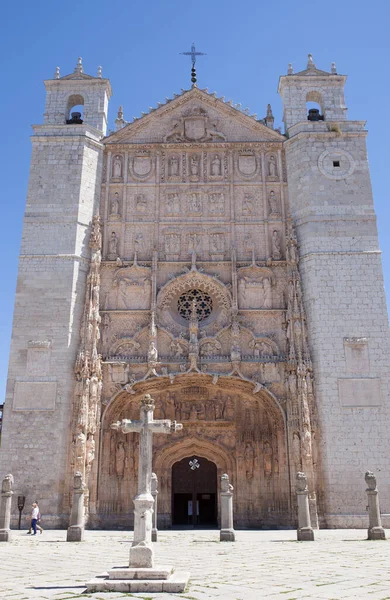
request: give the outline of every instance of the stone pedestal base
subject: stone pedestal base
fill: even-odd
[[[70,526],[67,531],[67,541],[70,542],[78,542],[83,541],[84,537],[84,527],[76,526]]]
[[[11,533],[9,529],[0,529],[0,542],[6,542],[10,541]]]
[[[141,569],[153,567],[154,553],[152,548],[147,544],[142,542],[130,548],[130,560],[129,562],[130,568],[141,568]]]
[[[233,529],[224,529],[220,530],[220,541],[227,541],[234,542],[235,540],[235,533]]]
[[[188,583],[190,572],[174,572],[172,567],[162,566],[157,566],[153,568],[113,568],[107,573],[100,576],[87,582],[87,593],[110,592],[147,592],[154,593],[158,592],[179,593],[184,591]]]
[[[373,527],[368,529],[368,540],[385,540],[386,538],[385,532],[383,528],[384,527],[378,526],[377,527]]]
[[[299,528],[297,531],[297,540],[300,541],[314,541],[314,532],[312,528],[310,527],[305,527],[303,528]]]

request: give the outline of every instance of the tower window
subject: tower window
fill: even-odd
[[[334,160],[333,163],[333,167],[336,168],[340,168],[340,161],[336,160]]]

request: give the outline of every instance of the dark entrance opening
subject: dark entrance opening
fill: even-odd
[[[217,469],[214,463],[204,458],[195,456],[190,456],[174,464],[172,468],[172,524],[177,526],[204,527],[217,527]]]

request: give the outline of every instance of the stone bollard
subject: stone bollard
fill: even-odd
[[[82,475],[80,472],[76,472],[74,476],[73,502],[69,527],[67,531],[67,542],[75,542],[82,541],[84,537],[84,502],[85,484],[82,479]]]
[[[158,539],[157,518],[157,506],[158,484],[158,479],[156,474],[152,472],[151,481],[151,494],[154,500],[152,524],[152,534],[151,541],[156,543]]]
[[[376,478],[372,472],[367,471],[365,475],[365,481],[367,485],[368,507],[369,519],[368,540],[386,540],[385,532],[382,526],[381,521],[378,493],[376,485]]]
[[[229,482],[229,477],[226,473],[221,476],[221,520],[220,541],[235,541],[235,532],[233,526],[233,486]]]
[[[10,531],[11,505],[12,497],[14,492],[12,490],[14,479],[12,474],[7,474],[4,478],[2,482],[1,496],[0,503],[0,542],[8,542],[11,536]]]
[[[298,508],[298,522],[297,537],[298,541],[314,541],[314,533],[311,526],[309,504],[309,500],[308,496],[309,494],[306,475],[302,472],[298,472],[296,476],[296,488]]]

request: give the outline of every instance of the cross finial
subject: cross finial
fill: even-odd
[[[202,52],[197,52],[195,46],[194,42],[193,42],[191,47],[191,51],[189,52],[181,52],[180,54],[184,55],[191,56],[192,67],[191,70],[191,77],[192,87],[197,87],[196,82],[197,81],[195,65],[196,61],[196,56],[203,55],[207,54]]]

